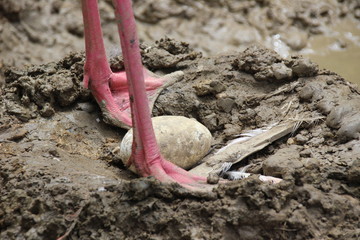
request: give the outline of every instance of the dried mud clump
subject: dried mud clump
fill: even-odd
[[[326,124],[330,127],[338,130],[337,135],[342,142],[346,142],[353,139],[360,139],[360,98],[356,98],[348,101],[343,101],[339,102],[336,106],[332,108],[327,118]]]
[[[254,78],[258,81],[289,81],[297,78],[298,77],[307,77],[314,76],[318,73],[318,68],[316,64],[311,62],[310,60],[295,56],[289,60],[285,60],[278,55],[275,51],[264,48],[260,46],[255,45],[248,48],[242,53],[239,56],[234,62],[233,66],[235,68],[254,75]]]
[[[304,84],[302,88],[298,88],[299,94],[299,98],[301,102],[309,104],[308,106],[324,116],[326,120],[326,125],[331,129],[335,130],[335,135],[340,142],[347,142],[356,139],[360,139],[360,102],[359,91],[357,87],[345,81],[338,75],[330,73],[323,73],[317,77],[315,82],[313,77],[307,78],[300,78],[299,81]],[[343,100],[346,95],[347,100]]]
[[[42,65],[29,67],[24,70],[17,70],[13,68],[6,70],[5,77],[7,87],[4,90],[4,99],[5,107],[8,113],[17,116],[20,120],[25,121],[35,118],[39,115],[43,117],[51,117],[59,107],[69,107],[80,99],[84,100],[89,98],[89,92],[81,86],[82,81],[83,61],[84,59],[83,54],[75,53],[65,58],[57,64],[53,63]]]
[[[142,50],[143,62],[145,66],[152,70],[157,70],[161,69],[163,71],[167,69],[172,70],[182,68],[185,63],[185,66],[187,62],[194,60],[201,57],[203,55],[199,52],[195,51],[190,47],[188,43],[180,42],[170,38],[163,38],[156,42],[154,46],[148,46],[144,44],[141,46]]]

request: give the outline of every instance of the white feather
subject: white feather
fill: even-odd
[[[276,123],[272,124],[271,124],[268,126],[263,128],[253,129],[255,130],[250,130],[246,132],[242,133],[238,135],[239,137],[232,140],[226,145],[218,150],[215,154],[218,154],[222,152],[228,148],[229,146],[242,142],[246,141],[253,137],[257,136],[267,131],[276,125],[278,124]]]

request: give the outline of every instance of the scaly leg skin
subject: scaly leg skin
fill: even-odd
[[[138,173],[144,176],[153,176],[163,182],[175,182],[185,187],[195,190],[200,190],[204,189],[207,178],[195,176],[171,163],[166,160],[161,156],[159,148],[155,138],[155,134],[153,129],[148,101],[146,94],[139,47],[139,43],[136,31],[136,26],[131,4],[131,0],[114,0],[115,9],[124,61],[126,73],[128,81],[130,102],[133,125],[134,136],[132,154],[132,161],[136,168]],[[201,187],[198,185],[204,185]]]
[[[105,121],[110,124],[129,129],[132,125],[129,100],[126,72],[113,73],[110,68],[109,64],[107,60],[103,41],[97,0],[82,0],[82,8],[84,25],[86,52],[86,62],[84,68],[84,83],[85,87],[89,88],[102,110]],[[161,78],[152,75],[145,68],[141,68],[145,76],[145,82],[147,94],[151,100],[151,109],[158,95],[164,87],[168,86],[178,80],[182,77],[182,72],[176,72]]]

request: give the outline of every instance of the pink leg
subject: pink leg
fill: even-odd
[[[116,15],[124,60],[129,89],[130,103],[132,114],[134,133],[132,160],[139,173],[143,176],[153,176],[164,182],[177,182],[187,187],[191,187],[207,180],[205,178],[194,176],[186,171],[167,161],[161,156],[158,145],[156,141],[151,120],[151,115],[146,94],[138,39],[136,31],[136,27],[131,4],[131,0],[114,0]]]
[[[112,72],[107,61],[103,40],[98,7],[97,0],[82,0],[82,10],[83,14],[85,38],[86,52],[86,62],[84,68],[84,83],[85,87],[89,87],[93,95],[101,108],[106,119],[113,124],[124,128],[128,128],[132,125],[129,105],[129,98],[127,86],[127,81],[125,72],[115,73]],[[147,76],[146,81],[146,89],[149,94],[153,94],[155,89],[163,84],[162,80]],[[142,67],[142,71],[146,71]]]

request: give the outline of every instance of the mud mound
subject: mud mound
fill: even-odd
[[[54,108],[59,107],[66,107],[72,105],[79,99],[85,99],[89,96],[89,92],[80,87],[83,68],[84,55],[80,54],[73,54],[57,64],[49,64],[31,67],[23,71],[14,69],[10,69],[5,72],[7,87],[5,90],[5,103],[8,113],[16,116],[23,121],[27,121],[32,118],[36,118],[38,114],[44,117],[51,117],[55,112]]]
[[[292,135],[279,140],[244,161],[250,165],[249,172],[277,176],[285,179],[280,184],[272,185],[260,182],[256,176],[216,187],[212,192],[204,193],[189,192],[176,185],[164,185],[151,178],[134,179],[132,174],[118,166],[116,150],[123,131],[106,125],[102,122],[98,108],[89,98],[89,93],[81,86],[83,54],[72,54],[59,62],[29,68],[23,71],[12,69],[6,73],[6,84],[1,99],[0,160],[1,186],[0,217],[1,239],[55,239],[61,236],[67,236],[72,239],[260,239],[266,238],[281,239],[355,239],[359,238],[360,194],[360,171],[359,108],[358,104],[360,95],[357,89],[334,73],[318,69],[316,65],[298,56],[285,60],[274,52],[258,46],[253,46],[242,52],[208,58],[189,48],[187,44],[165,38],[152,46],[143,46],[143,59],[148,68],[160,74],[182,69],[184,78],[162,92],[153,110],[156,115],[182,115],[195,118],[207,126],[215,137],[214,149],[246,130],[266,126],[288,119],[294,119],[300,123]],[[112,67],[118,69],[123,67],[120,59],[113,61]]]

